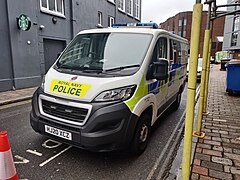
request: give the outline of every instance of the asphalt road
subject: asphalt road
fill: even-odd
[[[34,132],[31,127],[29,121],[29,113],[31,109],[30,101],[27,101],[0,107],[0,131],[7,130],[17,172],[20,179],[36,180],[51,179],[57,179],[55,180],[66,179],[70,180],[73,179],[92,179],[96,180],[107,179],[121,180],[132,179],[155,179],[159,176],[159,172],[163,172],[162,162],[161,160],[168,155],[166,154],[171,147],[171,143],[168,142],[171,135],[184,112],[186,103],[186,92],[187,88],[185,88],[179,110],[175,112],[168,111],[167,113],[163,114],[153,128],[149,144],[145,152],[139,157],[132,157],[126,152],[93,153],[53,141],[47,137],[46,137]]]

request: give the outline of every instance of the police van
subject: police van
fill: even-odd
[[[136,24],[114,24],[112,28],[85,30],[79,33],[70,43],[60,55],[43,79],[41,86],[36,91],[33,96],[32,103],[32,110],[30,114],[30,120],[32,128],[37,132],[48,136],[59,141],[92,151],[106,151],[119,150],[129,148],[133,154],[139,155],[144,151],[148,143],[152,126],[164,111],[169,107],[174,110],[178,109],[181,99],[181,94],[184,89],[186,78],[188,44],[187,40],[164,30],[158,29],[156,23],[138,23]]]

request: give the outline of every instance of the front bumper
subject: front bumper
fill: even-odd
[[[30,114],[30,122],[32,127],[35,131],[48,136],[59,141],[75,146],[93,151],[108,151],[124,149],[128,147],[131,142],[137,122],[138,118],[136,115],[132,114],[128,107],[123,102],[113,103],[112,102],[106,103],[91,103],[92,107],[90,114],[86,121],[82,126],[57,120],[57,119],[42,115],[39,106],[39,95],[43,95],[48,96],[40,88],[33,94],[32,105],[32,110]],[[67,140],[50,134],[45,132],[45,125],[60,129],[72,133],[72,140]]]

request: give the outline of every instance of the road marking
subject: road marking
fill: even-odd
[[[29,163],[29,160],[26,159],[18,155],[15,155],[14,157],[19,160],[21,160],[13,163],[17,164],[25,164]]]
[[[42,145],[44,147],[50,149],[56,148],[60,146],[61,145],[63,144],[59,142],[51,139],[49,139],[45,141],[44,142]],[[52,143],[55,145],[47,145],[47,143]]]
[[[24,101],[13,103],[0,106],[0,110],[1,110],[12,107],[26,104],[31,103],[31,100],[28,100]]]
[[[69,146],[54,156],[45,161],[38,166],[42,167],[54,159],[68,150],[73,146]]]
[[[158,158],[157,159],[149,174],[148,175],[146,180],[151,180],[161,161],[164,155],[165,156],[167,153],[167,149],[169,148],[170,144],[173,140],[173,138],[179,128],[180,124],[182,123],[182,119],[184,118],[186,112],[186,108],[182,115],[180,119],[180,120],[175,128],[172,133],[163,150],[162,151],[162,152]],[[196,99],[195,100],[197,101],[199,94],[200,90],[200,86],[198,86],[196,95]],[[158,175],[159,177],[159,174]]]
[[[37,150],[32,150],[29,149],[25,151],[32,154],[33,154],[37,156],[40,156],[41,158],[42,154],[42,153],[35,151]]]

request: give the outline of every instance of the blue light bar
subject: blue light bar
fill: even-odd
[[[158,28],[158,24],[154,23],[121,23],[117,24],[113,24],[112,27],[117,27],[115,28],[120,27],[147,27],[151,28],[156,29]]]
[[[148,27],[156,28],[157,30],[158,26],[156,23],[137,23],[137,26],[141,26]]]
[[[121,23],[117,24],[112,24],[112,27],[123,27],[127,26],[127,23]]]

